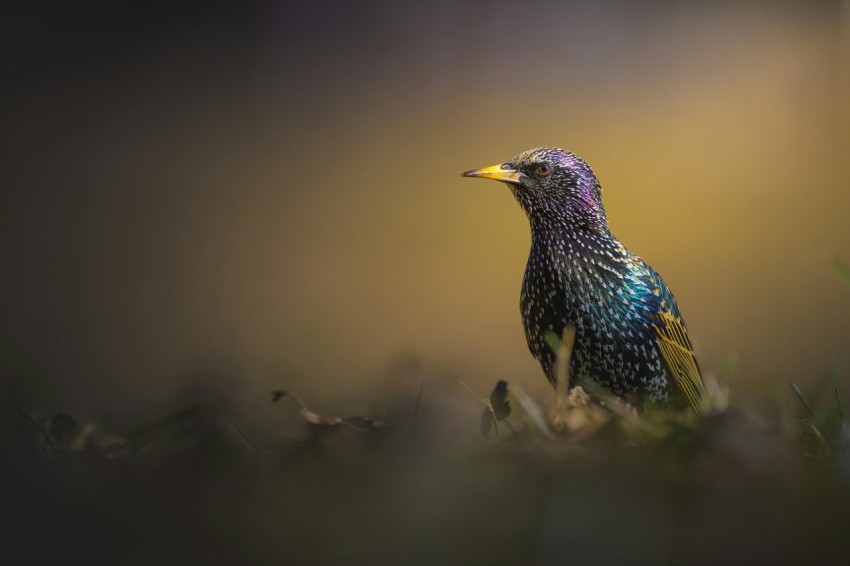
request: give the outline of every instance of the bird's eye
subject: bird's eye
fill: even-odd
[[[537,175],[541,176],[545,176],[549,175],[552,171],[552,167],[549,165],[544,163],[537,166],[535,171]]]

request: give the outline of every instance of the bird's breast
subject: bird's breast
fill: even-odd
[[[655,364],[654,353],[648,345],[648,314],[643,297],[648,291],[642,287],[641,279],[629,271],[629,263],[603,254],[587,256],[565,253],[560,250],[533,250],[528,261],[522,287],[520,304],[523,322],[529,349],[550,377],[554,356],[546,336],[549,331],[560,337],[568,323],[576,326],[576,339],[574,347],[574,361],[583,365],[584,372],[596,375],[620,373],[632,378],[638,373],[641,361]]]

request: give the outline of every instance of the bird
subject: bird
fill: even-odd
[[[530,222],[531,246],[520,292],[520,308],[527,344],[552,386],[557,386],[556,354],[551,345],[551,334],[560,337],[571,325],[575,333],[569,365],[569,387],[582,383],[595,384],[603,391],[627,401],[639,410],[659,409],[694,410],[699,416],[706,412],[705,387],[681,311],[668,285],[648,263],[628,250],[611,232],[603,203],[601,184],[588,163],[574,153],[556,147],[539,147],[522,152],[504,163],[464,172],[461,176],[501,181],[509,187]]]

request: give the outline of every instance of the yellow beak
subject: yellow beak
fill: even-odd
[[[472,170],[462,173],[463,177],[474,177],[501,181],[509,183],[520,184],[522,174],[518,171],[510,168],[503,164],[498,164],[480,169]]]

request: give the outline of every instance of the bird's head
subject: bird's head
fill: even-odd
[[[601,186],[589,165],[575,154],[553,147],[539,147],[519,154],[506,162],[488,167],[464,172],[463,176],[498,180],[507,184],[528,216],[533,226],[585,225],[607,230],[607,222],[601,198]]]

